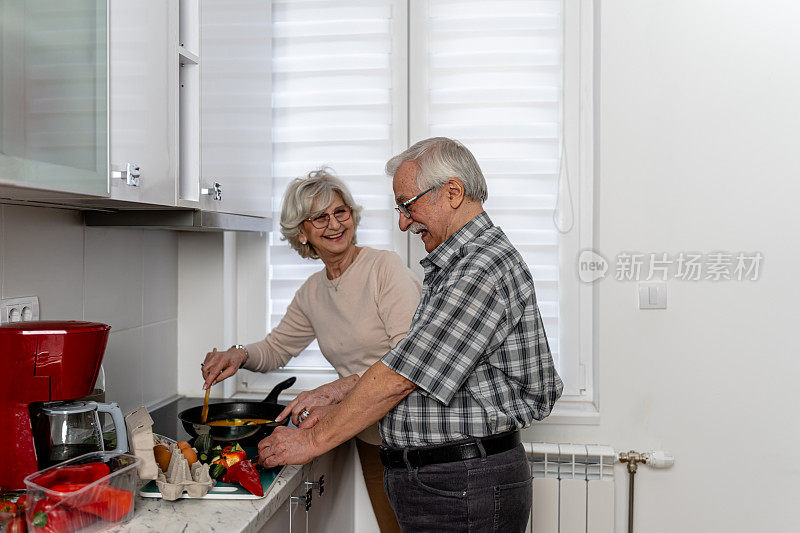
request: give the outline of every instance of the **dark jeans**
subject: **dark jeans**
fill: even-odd
[[[404,533],[423,532],[524,532],[529,518],[532,501],[532,489],[530,469],[523,447],[519,445],[512,450],[482,458],[426,466],[419,468],[387,468],[384,472],[384,487]]]

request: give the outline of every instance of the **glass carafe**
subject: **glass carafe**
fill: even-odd
[[[101,403],[90,401],[77,401],[75,402],[60,402],[43,406],[37,422],[36,443],[39,466],[43,468],[94,451],[104,451],[102,428],[99,418],[99,412],[109,413],[114,423],[117,439],[117,447],[112,451],[127,452],[127,434],[121,410],[116,403]]]

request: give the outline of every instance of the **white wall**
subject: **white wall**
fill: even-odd
[[[185,233],[179,235],[178,258],[179,271],[178,298],[180,303],[178,313],[179,332],[178,377],[178,392],[183,395],[199,397],[203,395],[200,365],[206,354],[214,348],[225,350],[234,344],[247,344],[264,338],[267,332],[267,233]],[[235,394],[238,376],[212,388],[211,397],[229,397]],[[227,298],[224,290],[226,286],[232,288]],[[230,254],[224,254],[226,246],[230,249]]]
[[[79,211],[11,205],[0,205],[0,292],[2,298],[39,296],[41,320],[88,320],[110,324],[112,328],[103,363],[106,374],[107,400],[118,402],[125,413],[143,404],[154,404],[175,394],[177,379],[177,236],[173,232],[90,228],[85,228]]]
[[[708,532],[796,531],[800,512],[796,508],[800,471],[793,452],[800,440],[796,411],[796,383],[800,368],[793,335],[799,315],[790,300],[796,292],[794,272],[799,256],[793,234],[800,226],[800,214],[794,205],[800,194],[800,31],[800,6],[795,2],[732,2],[724,0],[638,1],[607,0],[600,3],[597,207],[596,246],[607,259],[621,252],[760,251],[765,256],[761,278],[755,282],[668,282],[668,310],[638,311],[634,283],[607,279],[599,283],[597,324],[601,418],[600,426],[540,425],[526,435],[532,440],[608,443],[619,449],[668,449],[676,455],[676,467],[661,472],[641,467],[636,482],[635,532]],[[627,531],[627,473],[617,466],[617,532]]]
[[[181,274],[178,285],[179,310],[178,315],[179,327],[178,348],[178,392],[183,395],[197,397],[203,395],[202,387],[203,383],[200,366],[206,354],[215,347],[221,350],[227,349],[223,333],[223,235],[219,233],[186,233],[179,236],[178,261]],[[224,395],[221,386],[212,387],[212,393],[215,397]]]

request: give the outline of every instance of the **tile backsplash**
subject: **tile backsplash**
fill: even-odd
[[[176,232],[164,231],[85,227],[80,213],[72,210],[0,204],[0,293],[3,298],[39,296],[41,320],[87,320],[108,323],[112,328],[104,359],[108,400],[118,402],[125,414],[141,404],[151,405],[177,393],[177,326],[178,238]]]

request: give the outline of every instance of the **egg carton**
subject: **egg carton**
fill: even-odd
[[[187,459],[176,445],[172,444],[169,449],[172,455],[166,473],[159,471],[156,484],[164,500],[172,501],[181,497],[185,490],[191,498],[201,498],[206,495],[216,482],[210,477],[208,464],[202,464],[198,461],[190,466]]]

